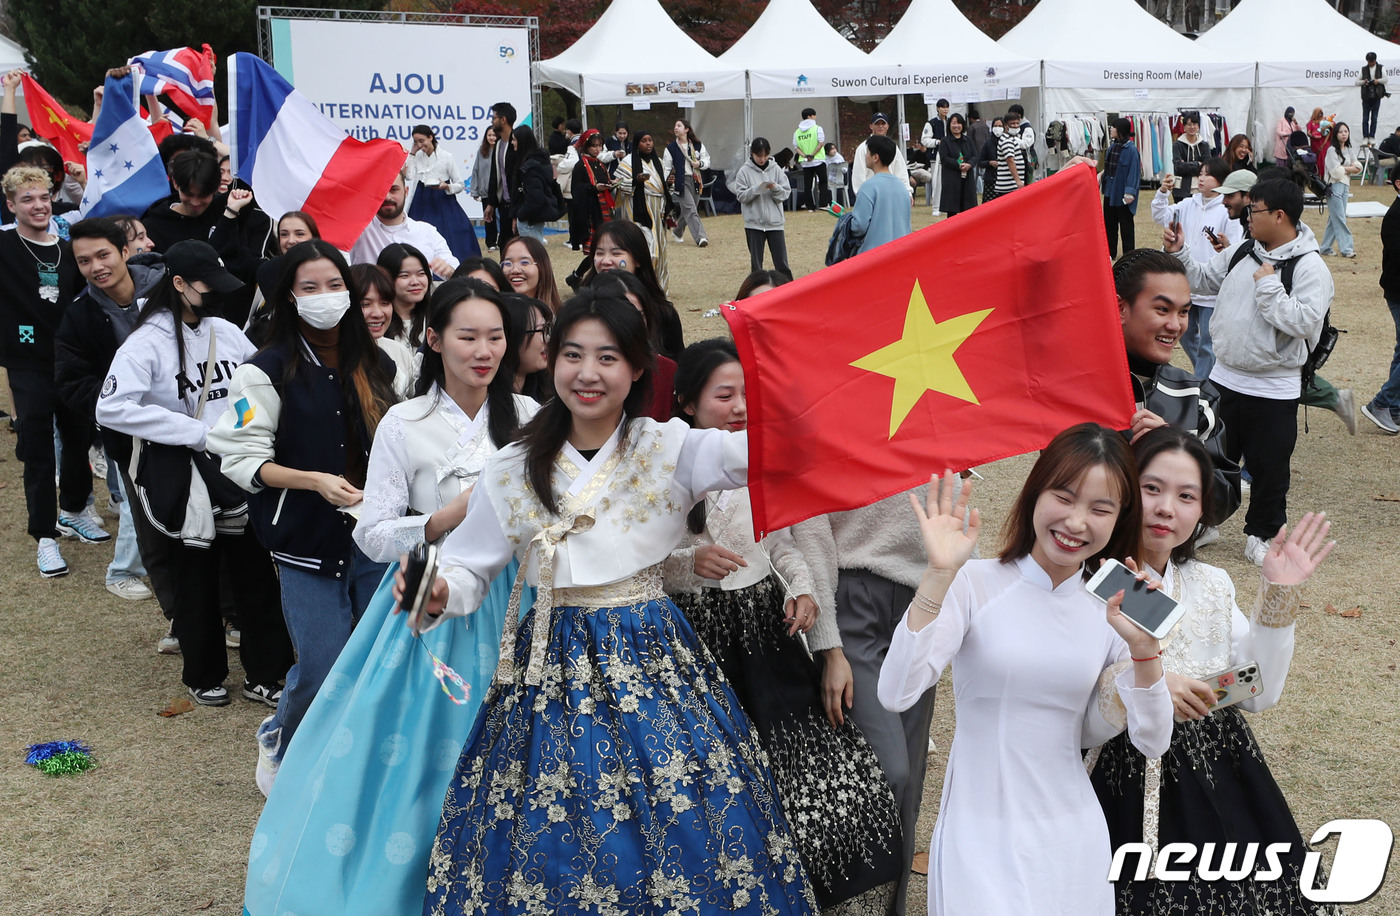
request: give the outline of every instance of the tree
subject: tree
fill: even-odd
[[[15,40],[27,49],[35,78],[60,100],[87,105],[93,88],[102,84],[106,69],[123,65],[130,57],[140,53],[208,42],[222,58],[237,51],[257,52],[257,0],[10,0],[6,8],[14,26]],[[382,9],[383,0],[298,0],[298,6],[315,8]]]

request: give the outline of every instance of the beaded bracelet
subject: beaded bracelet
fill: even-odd
[[[940,611],[942,606],[940,602],[934,601],[916,589],[914,595],[913,604],[926,612],[935,614]]]

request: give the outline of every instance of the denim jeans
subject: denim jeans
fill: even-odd
[[[146,573],[139,550],[130,501],[125,499],[121,487],[120,477],[115,468],[115,461],[109,458],[109,487],[112,486],[112,477],[117,476],[116,485],[110,490],[111,500],[117,504],[119,511],[119,525],[115,540],[114,556],[106,571],[106,585],[126,579],[144,577]]]
[[[1386,300],[1396,328],[1396,343],[1389,370],[1388,378],[1373,400],[1375,406],[1394,410],[1400,407],[1400,301]]]
[[[278,564],[284,618],[298,660],[287,673],[285,688],[274,715],[258,728],[260,737],[281,729],[278,762],[349,637],[354,624],[363,613],[384,575],[387,564],[373,563],[357,547],[353,546],[348,575],[341,577],[323,575],[285,564]]]
[[[1346,216],[1349,188],[1349,183],[1335,182],[1329,185],[1328,196],[1328,220],[1320,247],[1324,253],[1332,251],[1334,240],[1341,254],[1350,255],[1354,253],[1354,244],[1352,234],[1347,225]]]
[[[1362,134],[1364,139],[1374,139],[1376,135],[1379,110],[1382,99],[1362,99]]]
[[[536,224],[528,223],[523,220],[517,219],[517,231],[519,236],[536,238],[541,241],[545,240],[544,224]]]
[[[1205,306],[1197,304],[1192,307],[1187,329],[1181,338],[1181,345],[1192,363],[1194,375],[1200,379],[1208,379],[1215,362],[1209,324],[1213,311],[1213,306]]]

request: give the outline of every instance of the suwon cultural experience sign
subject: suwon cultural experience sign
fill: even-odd
[[[273,66],[328,117],[358,139],[392,138],[411,148],[412,127],[425,123],[434,130],[442,147],[452,152],[464,179],[468,177],[494,102],[514,104],[521,124],[531,111],[529,36],[527,29],[436,24],[272,18]]]
[[[1027,61],[1011,64],[986,65],[970,63],[915,65],[874,64],[867,69],[848,67],[823,67],[819,64],[802,70],[750,70],[750,86],[754,98],[777,99],[781,98],[826,97],[851,94],[864,95],[875,89],[880,93],[933,92],[948,90],[972,91],[1010,86],[1017,87],[1039,83],[1038,63]]]

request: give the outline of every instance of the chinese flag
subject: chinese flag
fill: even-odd
[[[57,149],[65,162],[85,164],[86,157],[79,149],[79,143],[90,142],[94,125],[69,115],[58,102],[26,73],[22,77],[23,92],[34,133],[49,140]]]
[[[1087,420],[1126,429],[1134,407],[1094,170],[1084,166],[1066,170],[1010,195],[725,309],[745,372],[749,415],[750,489],[756,535],[773,531],[817,515],[860,507],[919,484],[946,467],[958,470],[1043,448],[1062,429]]]

